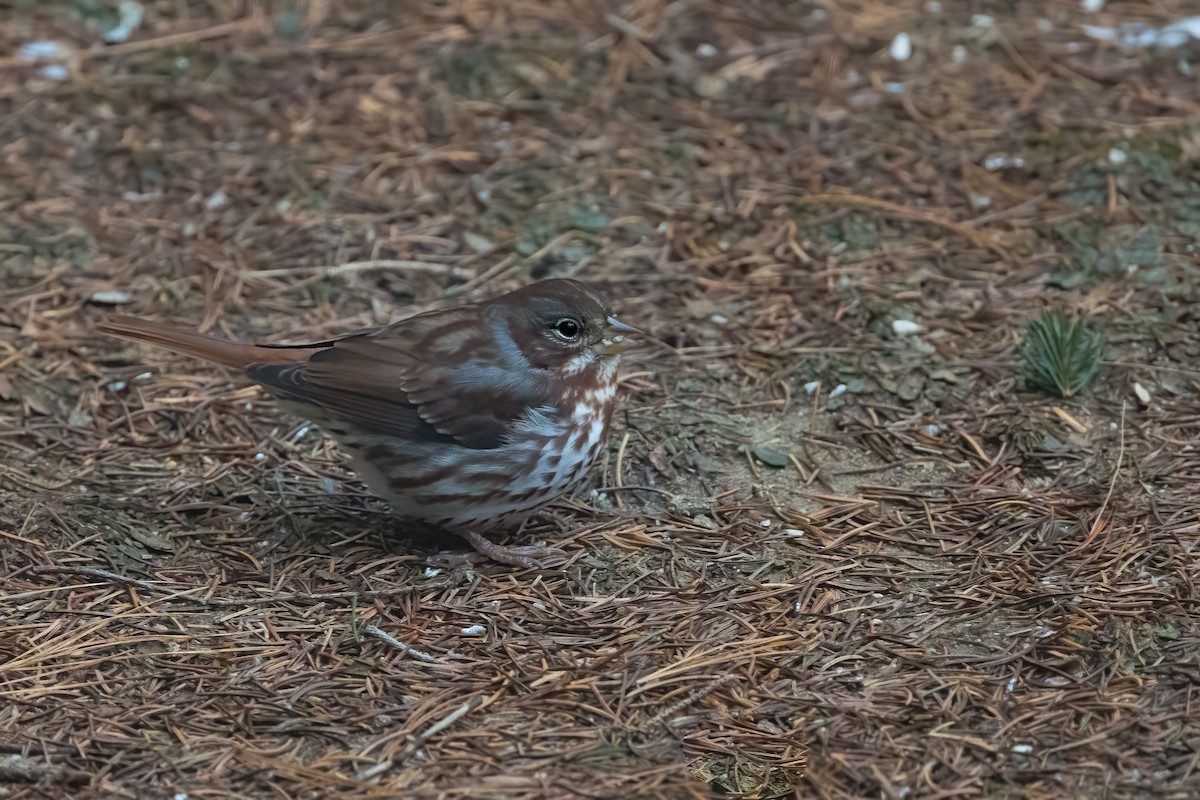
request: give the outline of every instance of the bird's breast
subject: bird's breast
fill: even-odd
[[[352,444],[358,473],[377,494],[387,499],[401,516],[411,516],[450,526],[479,524],[523,515],[566,492],[583,478],[601,454],[612,416],[616,391],[616,370],[598,369],[584,380],[572,380],[560,388],[557,402],[527,409],[511,426],[503,446],[490,449],[472,449],[445,443],[421,443],[387,437],[373,437],[368,443],[360,439]]]

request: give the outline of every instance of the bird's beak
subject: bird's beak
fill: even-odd
[[[607,324],[603,338],[595,347],[597,352],[604,355],[615,356],[636,346],[637,342],[629,339],[627,335],[642,333],[639,329],[621,322],[613,316],[609,316],[606,320]]]

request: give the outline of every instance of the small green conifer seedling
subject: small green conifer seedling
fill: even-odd
[[[1060,311],[1047,311],[1027,325],[1021,349],[1025,378],[1030,387],[1039,391],[1064,398],[1075,396],[1089,384],[1097,373],[1102,357],[1103,339],[1100,333],[1090,326],[1084,317],[1071,318]]]

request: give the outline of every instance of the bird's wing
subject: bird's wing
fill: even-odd
[[[427,441],[451,442],[474,449],[490,449],[504,445],[511,424],[531,409],[550,403],[549,389],[542,377],[501,368],[492,334],[476,305],[460,308],[423,314],[374,331],[332,341],[304,361],[287,364],[253,364],[245,370],[250,377],[283,397],[319,406],[328,416],[351,423],[363,432]]]

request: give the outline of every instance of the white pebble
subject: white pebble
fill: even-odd
[[[119,21],[118,25],[104,34],[105,41],[111,43],[118,43],[125,42],[130,36],[141,24],[144,10],[142,4],[136,0],[122,0],[118,5]]]
[[[788,536],[795,537],[801,537],[805,535],[804,531],[800,529],[791,528],[783,529],[783,533]]]
[[[1133,387],[1134,392],[1140,402],[1144,405],[1148,405],[1151,401],[1151,394],[1146,388],[1139,383],[1135,383]]]
[[[1126,152],[1119,148],[1114,147],[1109,150],[1108,155],[1108,159],[1111,164],[1115,166],[1119,166],[1125,164],[1128,158]]]
[[[23,61],[30,62],[45,59],[67,59],[73,54],[74,48],[66,44],[49,40],[39,40],[22,45],[18,50],[18,58]]]
[[[1182,21],[1188,24],[1188,28],[1177,28],[1173,25],[1163,29],[1155,42],[1163,48],[1172,49],[1182,47],[1191,38],[1200,39],[1200,17],[1195,17]],[[1190,64],[1185,60],[1181,59],[1179,63],[1180,71],[1186,75],[1190,75]]]
[[[923,433],[928,436],[935,436],[948,430],[947,426],[942,424],[928,424],[921,429]]]
[[[707,43],[702,43],[697,46],[696,51],[697,55],[704,58],[708,58],[716,56],[719,52],[717,48],[711,44]]]
[[[255,454],[255,460],[260,462],[265,460],[268,457],[263,453],[260,452]]]
[[[1107,0],[1081,0],[1081,7],[1084,12],[1093,13],[1100,11],[1104,6]]]
[[[815,393],[820,386],[820,381],[810,381],[805,383],[803,388],[806,394],[811,395]]]
[[[846,392],[848,388],[846,384],[840,384],[831,390],[828,396],[831,399],[835,398]]]
[[[760,527],[769,528],[772,523],[770,519],[764,519],[759,522]]]
[[[41,74],[45,77],[54,80],[66,80],[69,76],[69,72],[67,68],[58,64],[52,64],[45,67],[41,70]]]
[[[465,636],[475,637],[484,635],[486,632],[486,626],[476,624],[471,626],[465,627],[461,629],[460,633]]]
[[[1179,47],[1189,38],[1200,40],[1200,16],[1193,16],[1179,19],[1163,28],[1159,44],[1165,47]]]
[[[205,202],[206,207],[211,210],[216,210],[228,205],[228,198],[227,194],[223,188],[219,188],[211,195],[208,198]]]
[[[976,14],[972,17],[971,26],[979,28],[990,28],[994,26],[994,19],[990,16],[983,14]]]
[[[911,38],[908,33],[902,32],[895,36],[890,45],[889,52],[892,59],[899,62],[904,62],[911,58],[913,50]]]
[[[729,321],[728,317],[720,314],[714,314],[709,318],[713,323],[718,325],[723,326],[727,325]]]
[[[966,61],[967,53],[965,46],[961,45],[956,45],[952,48],[951,55],[952,59],[955,64],[962,64]]]
[[[435,577],[440,574],[441,574],[442,570],[438,568],[430,567],[426,567],[423,574],[425,578],[431,578]]]
[[[130,302],[131,298],[130,293],[118,290],[106,290],[94,293],[91,297],[91,301],[108,304],[121,304]]]
[[[892,322],[892,327],[895,334],[899,336],[904,336],[914,334],[923,330],[923,326],[913,321],[901,319],[897,319]]]
[[[1012,752],[1019,754],[1029,754],[1033,752],[1033,746],[1026,744],[1019,744],[1012,747]]]
[[[1011,168],[1023,168],[1025,163],[1022,157],[999,153],[986,157],[983,163],[984,168],[990,171],[996,171]]]

